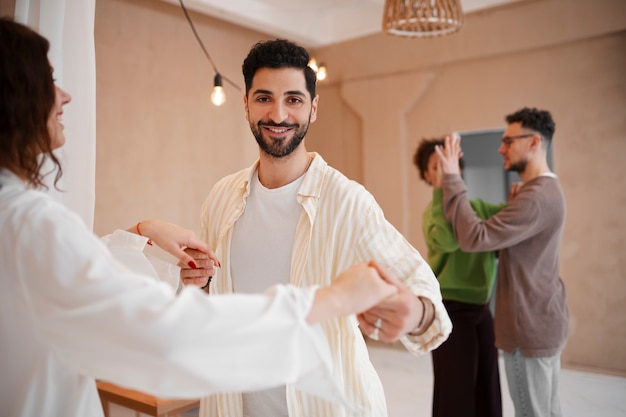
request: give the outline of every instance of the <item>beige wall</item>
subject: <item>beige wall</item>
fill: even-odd
[[[15,12],[15,0],[0,0],[0,16],[4,16],[13,17]]]
[[[213,70],[194,37],[180,7],[156,0],[102,0],[96,2],[95,30],[97,71],[97,191],[95,231],[101,234],[121,225],[131,225],[141,218],[158,217],[192,228],[197,228],[200,207],[214,182],[222,176],[249,165],[257,156],[257,149],[243,116],[242,102],[243,92],[226,85],[227,102],[219,108],[210,104],[209,95],[213,86]],[[191,13],[198,32],[221,72],[242,87],[241,63],[251,44],[259,39],[259,35],[236,29],[220,21]]]
[[[591,368],[626,375],[626,272],[624,208],[626,197],[624,156],[626,148],[626,3],[622,0],[533,0],[468,16],[466,26],[456,35],[435,39],[407,39],[376,35],[314,51],[329,66],[329,80],[320,86],[319,118],[310,131],[306,147],[320,151],[328,162],[370,188],[391,220],[421,252],[425,250],[420,230],[421,212],[430,197],[429,191],[419,180],[410,159],[420,138],[452,131],[468,131],[504,127],[504,115],[526,104],[551,109],[558,125],[554,143],[555,170],[561,179],[568,203],[568,215],[561,260],[563,279],[567,287],[572,319],[571,338],[564,354],[564,366]],[[219,109],[208,103],[213,74],[178,6],[152,0],[98,0],[96,6],[97,108],[97,193],[95,229],[100,234],[154,215],[196,229],[200,205],[213,183],[223,175],[247,166],[257,157],[257,149],[243,116],[241,93],[226,85],[228,102]],[[240,66],[251,44],[268,36],[192,13],[198,32],[221,71],[243,87]]]

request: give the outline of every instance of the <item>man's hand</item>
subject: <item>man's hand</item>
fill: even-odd
[[[522,182],[516,182],[512,183],[509,189],[509,194],[507,200],[507,202],[511,202],[518,194],[523,184]]]
[[[437,174],[441,178],[446,174],[460,174],[460,169],[459,160],[462,156],[462,151],[460,145],[460,136],[456,135],[452,135],[446,136],[444,140],[444,147],[436,146],[435,150],[439,158]]]
[[[403,284],[388,271],[380,266],[376,262],[372,261],[369,265],[376,268],[380,276],[386,281],[397,288],[398,292],[386,298],[379,304],[365,312],[357,316],[361,328],[364,333],[375,339],[386,342],[393,342],[397,340],[402,336],[414,330],[422,320],[424,308],[422,303],[415,294],[410,291],[408,287]]]

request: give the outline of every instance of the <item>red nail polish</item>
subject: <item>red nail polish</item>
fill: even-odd
[[[192,268],[193,269],[197,269],[197,267],[194,261],[189,261],[188,264],[188,266]]]

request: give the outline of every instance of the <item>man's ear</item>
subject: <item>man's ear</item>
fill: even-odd
[[[533,150],[537,150],[541,149],[542,143],[542,138],[540,134],[536,133],[532,136],[531,141],[531,147]]]
[[[319,95],[316,95],[312,102],[311,116],[310,121],[311,123],[315,121],[317,117],[317,110],[319,99]]]
[[[248,103],[247,96],[244,92],[243,98],[244,108],[244,112],[246,120],[249,122],[249,119],[248,114],[249,114],[248,107]]]

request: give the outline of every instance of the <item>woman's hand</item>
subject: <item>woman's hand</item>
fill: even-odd
[[[387,282],[380,276],[375,268],[364,264],[355,264],[339,275],[331,285],[317,290],[313,306],[307,318],[308,323],[314,323],[338,316],[343,316],[360,313],[371,308],[390,296],[397,293],[397,288]]]
[[[159,220],[152,219],[143,221],[128,230],[129,231],[147,237],[164,250],[176,257],[179,261],[179,265],[183,265],[189,268],[194,269],[198,268],[197,262],[201,262],[205,265],[215,266],[219,267],[220,263],[212,249],[204,242],[198,239],[193,231],[178,226],[174,224]],[[184,251],[193,248],[196,259]],[[206,283],[208,276],[203,280]]]

